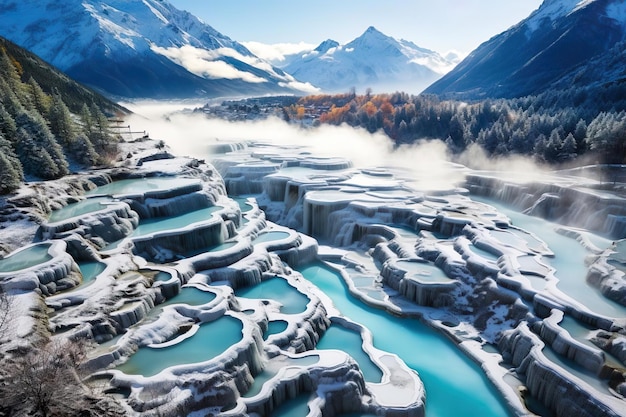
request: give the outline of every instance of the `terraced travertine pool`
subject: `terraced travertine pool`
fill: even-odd
[[[503,403],[501,397],[479,367],[466,356],[448,339],[414,319],[393,316],[381,310],[366,305],[351,296],[341,275],[335,270],[322,263],[316,263],[297,269],[301,274],[328,295],[343,315],[364,326],[372,332],[375,348],[397,354],[408,366],[417,371],[424,384],[427,395],[427,416],[454,417],[465,415],[469,412],[473,415],[499,417],[509,415],[509,411]]]
[[[52,255],[49,254],[49,250],[52,244],[48,243],[43,243],[34,245],[21,249],[10,254],[6,257],[0,260],[0,273],[5,273],[14,272],[25,269],[30,268],[48,261],[52,260]]]

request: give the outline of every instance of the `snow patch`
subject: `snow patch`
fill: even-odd
[[[525,22],[530,31],[533,32],[540,28],[540,27],[546,19],[553,23],[554,21],[586,7],[597,0],[545,0],[541,6],[534,12],[533,12]]]
[[[149,4],[150,3],[144,0],[143,2],[155,16],[165,24],[167,24],[169,23],[167,19],[156,9]]]
[[[243,45],[250,50],[253,54],[262,59],[270,62],[275,65],[279,65],[287,60],[289,55],[301,54],[305,52],[308,53],[313,53],[312,49],[315,48],[315,45],[303,42],[295,43],[289,43],[267,44],[254,41],[242,42]]]

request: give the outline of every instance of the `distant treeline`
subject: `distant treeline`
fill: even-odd
[[[570,162],[583,155],[592,155],[594,161],[606,163],[626,163],[626,82],[606,85],[557,91],[553,90],[534,96],[512,99],[489,99],[471,103],[456,101],[441,100],[435,96],[423,95],[416,96],[398,92],[391,94],[368,94],[358,95],[354,93],[306,96],[283,109],[283,118],[291,120],[303,119],[308,113],[316,112],[316,123],[341,124],[364,128],[371,132],[383,130],[397,145],[411,143],[425,138],[445,141],[451,153],[460,153],[472,144],[478,144],[491,156],[502,156],[514,154],[530,156],[547,163],[559,163]]]
[[[0,194],[6,194],[18,188],[27,175],[40,179],[52,179],[59,178],[69,173],[69,166],[73,164],[81,167],[105,164],[117,155],[117,136],[110,131],[108,119],[101,108],[103,104],[102,99],[88,100],[99,97],[67,79],[59,79],[59,74],[48,71],[30,57],[13,53],[14,46],[3,42],[0,45]],[[45,87],[51,91],[46,93],[29,68],[36,68],[38,79],[46,81]]]

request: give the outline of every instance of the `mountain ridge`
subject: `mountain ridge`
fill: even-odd
[[[418,46],[412,42],[404,40],[398,40],[379,31],[374,26],[370,26],[358,37],[343,45],[331,39],[325,40],[312,50],[287,58],[281,68],[298,79],[312,84],[328,92],[343,92],[353,88],[372,88],[379,91],[409,90],[417,93],[444,74],[454,63],[435,52]]]
[[[496,98],[511,98],[540,93],[558,84],[560,80],[594,58],[606,53],[626,37],[626,7],[623,2],[608,0],[546,0],[535,12],[515,26],[483,43],[451,71],[426,89],[426,93],[439,95],[446,98],[469,99]]]
[[[18,63],[22,71],[22,77],[32,77],[40,86],[45,93],[50,94],[56,93],[60,95],[63,100],[70,110],[75,113],[79,113],[84,103],[93,103],[104,112],[110,115],[119,114],[126,115],[132,113],[128,109],[114,102],[94,91],[82,85],[54,67],[43,61],[40,57],[5,38],[0,35],[0,48],[10,56],[14,62]]]
[[[83,0],[71,0],[61,3],[50,0],[27,0],[19,3],[8,0],[0,0],[0,30],[8,39],[40,56],[75,79],[113,96],[132,97],[170,98],[196,96],[206,97],[228,95],[301,92],[299,83],[289,75],[259,59],[244,46],[220,33],[188,12],[178,10],[165,0]],[[256,73],[256,78],[249,76],[252,67]],[[187,51],[185,59],[175,59]]]

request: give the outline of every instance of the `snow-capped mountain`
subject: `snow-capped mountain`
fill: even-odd
[[[21,46],[32,51],[77,80],[114,96],[164,98],[223,96],[293,92],[306,87],[287,74],[255,56],[242,45],[225,36],[187,12],[178,10],[165,0],[24,0],[20,1],[0,0],[0,34]]]
[[[397,40],[382,33],[373,27],[369,27],[361,36],[343,46],[333,40],[326,40],[314,49],[298,55],[288,57],[281,68],[299,80],[308,82],[328,92],[344,92],[353,87],[361,89],[371,88],[377,92],[386,92],[398,90],[414,93],[418,93],[452,68],[456,62],[448,60],[436,52],[419,47],[413,43],[405,40]]]
[[[478,99],[488,97],[518,97],[531,94],[536,94],[553,87],[564,87],[564,79],[570,85],[580,79],[581,74],[593,74],[602,76],[595,82],[610,82],[613,76],[624,77],[623,62],[616,71],[598,73],[597,66],[606,61],[602,57],[610,58],[623,53],[626,36],[626,3],[622,0],[545,0],[540,7],[525,20],[482,44],[450,72],[425,90],[424,92],[463,99]]]

